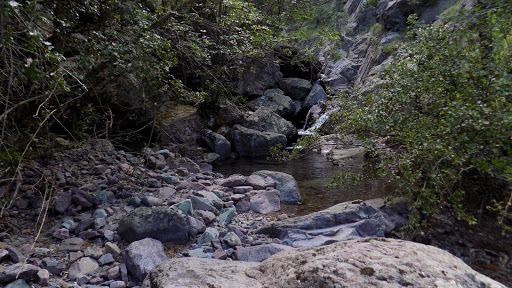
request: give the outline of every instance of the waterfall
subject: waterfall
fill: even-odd
[[[327,111],[319,117],[311,127],[306,130],[307,125],[309,117],[310,117],[311,109],[310,109],[306,117],[304,128],[298,130],[298,135],[308,135],[315,134],[317,129],[321,127],[329,118],[330,114],[336,111],[336,109],[332,109]]]

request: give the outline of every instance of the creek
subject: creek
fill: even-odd
[[[345,187],[326,187],[331,181],[333,173],[350,172],[357,174],[363,173],[363,169],[356,167],[347,168],[334,165],[324,156],[318,153],[313,152],[309,152],[301,158],[285,162],[280,162],[262,159],[254,159],[240,158],[214,167],[215,172],[221,173],[225,176],[238,173],[247,176],[259,170],[270,170],[282,172],[292,175],[296,179],[303,198],[302,204],[296,205],[281,204],[281,212],[285,213],[291,216],[305,215],[314,212],[328,208],[339,203],[356,200],[367,200],[387,196],[393,193],[393,186],[384,179],[369,179],[363,176],[363,180],[355,186]]]

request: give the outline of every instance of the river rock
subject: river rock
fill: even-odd
[[[222,99],[218,105],[218,109],[215,114],[215,118],[214,122],[216,127],[227,126],[231,126],[235,124],[238,124],[243,122],[245,118],[244,114],[237,106],[225,99]]]
[[[267,214],[271,212],[276,212],[280,210],[280,198],[279,194],[280,194],[278,190],[272,189],[274,190],[255,190],[255,195],[250,198],[250,209],[255,212],[262,214]]]
[[[257,288],[268,287],[290,288],[301,287],[467,287],[481,287],[504,288],[505,286],[473,270],[459,259],[447,252],[431,246],[401,240],[378,238],[369,238],[341,242],[321,247],[305,249],[295,249],[274,255],[261,263],[243,262],[233,262],[211,259],[175,258],[164,263],[151,271],[143,283],[141,288],[161,288],[214,287],[222,288],[249,287]]]
[[[250,59],[246,64],[249,69],[246,69],[240,78],[238,85],[238,91],[242,94],[253,96],[260,96],[269,88],[274,86],[283,79],[283,74],[279,71],[280,69],[279,65],[274,62],[274,56],[263,59]]]
[[[306,98],[303,104],[303,108],[307,110],[308,110],[315,105],[321,101],[326,101],[327,99],[327,95],[325,91],[320,84],[315,84]]]
[[[281,89],[267,89],[261,97],[256,98],[249,102],[252,109],[257,110],[261,107],[267,107],[271,111],[283,117],[295,116],[294,115],[297,109],[295,102],[289,97],[285,95]]]
[[[208,200],[209,204],[213,206],[217,209],[222,209],[223,205],[223,201],[215,194],[213,192],[205,191],[197,191],[193,193],[196,196],[198,196]]]
[[[55,210],[59,213],[63,214],[68,208],[71,205],[72,201],[72,195],[69,193],[61,193],[56,197],[55,206]]]
[[[282,220],[275,222],[260,229],[258,233],[270,234],[270,236],[291,241],[293,247],[313,247],[320,246],[340,241],[371,237],[384,237],[385,227],[385,222],[383,214],[378,210],[364,202],[360,204],[353,204],[347,201],[324,210],[307,215]]]
[[[213,240],[218,238],[219,234],[219,232],[217,229],[210,227],[208,227],[204,233],[198,238],[197,242],[198,244],[209,243]]]
[[[231,207],[222,209],[220,214],[217,218],[218,222],[225,226],[229,224],[236,215],[236,210],[234,207]]]
[[[277,183],[270,176],[261,174],[256,174],[254,173],[247,177],[247,184],[251,186],[254,190],[263,190],[267,188],[276,188]]]
[[[230,139],[235,151],[242,157],[264,157],[270,155],[270,148],[280,144],[282,148],[286,146],[287,140],[286,135],[268,132],[261,132],[257,130],[246,128],[238,124],[233,126],[230,132]]]
[[[233,174],[226,178],[223,178],[215,180],[215,182],[216,184],[221,186],[230,188],[238,186],[240,186],[246,183],[246,177],[240,174]]]
[[[293,140],[297,135],[297,130],[293,124],[272,111],[266,107],[261,107],[248,117],[245,126],[248,128],[264,132],[269,132],[273,133],[282,134],[286,136],[288,140]]]
[[[141,207],[136,209],[121,221],[117,230],[118,233],[122,239],[128,242],[132,242],[146,238],[153,238],[165,242],[186,243],[188,240],[188,227],[186,219],[179,210],[167,207]]]
[[[225,137],[210,130],[205,130],[201,136],[201,141],[212,151],[220,156],[221,160],[224,160],[230,158],[231,150],[231,144]]]
[[[95,272],[99,267],[98,263],[93,259],[89,257],[84,257],[79,260],[73,263],[69,269],[68,278],[71,280],[75,280],[84,276],[91,273]]]
[[[0,271],[0,283],[8,283],[13,281],[17,278],[19,279],[23,279],[28,281],[36,279],[39,268],[31,264],[21,263],[17,263],[6,267],[2,267],[3,271]]]
[[[239,261],[254,262],[261,262],[269,257],[282,251],[289,251],[295,249],[289,246],[272,243],[272,244],[261,245],[249,247],[239,247],[236,252],[236,256]]]
[[[80,251],[84,242],[83,238],[75,237],[74,238],[70,238],[63,240],[59,246],[59,249],[62,251],[69,252],[73,252]]]
[[[279,87],[283,90],[285,94],[295,100],[304,100],[310,92],[312,85],[309,80],[297,78],[285,78],[279,82]]]
[[[188,197],[191,201],[193,209],[196,211],[200,210],[209,211],[215,214],[216,215],[220,214],[219,213],[218,209],[215,208],[209,200],[203,197],[200,197],[192,195]]]
[[[280,193],[280,198],[281,202],[289,204],[298,204],[302,200],[299,188],[297,183],[293,176],[282,172],[270,171],[266,170],[262,170],[256,172],[251,175],[259,175],[262,177],[269,177],[273,179],[276,184],[276,188]]]
[[[17,281],[12,282],[6,286],[4,287],[7,288],[30,288],[30,286],[28,286],[25,280],[21,279],[19,280],[15,280]]]
[[[146,238],[145,239],[133,242],[127,247],[123,253],[123,261],[126,265],[128,272],[130,273],[138,279],[142,281],[146,276],[149,271],[167,259],[162,243],[156,239]]]

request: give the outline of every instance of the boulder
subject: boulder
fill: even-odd
[[[232,187],[244,185],[246,182],[246,177],[240,174],[233,174],[228,177],[215,180],[215,184],[225,187],[232,188]]]
[[[240,76],[238,87],[239,92],[242,94],[254,96],[260,96],[269,88],[274,86],[283,79],[283,75],[280,71],[279,65],[273,62],[273,55],[264,60],[254,58],[246,62],[248,69],[244,69],[244,74]]]
[[[254,173],[247,177],[247,184],[256,190],[263,190],[269,187],[272,188],[276,188],[277,183],[270,176],[261,174],[256,174]]]
[[[235,124],[239,124],[243,122],[245,118],[243,113],[237,106],[230,102],[226,100],[221,100],[219,104],[218,110],[216,111],[215,116],[214,122],[216,127],[227,126],[231,126]]]
[[[123,251],[123,261],[126,265],[127,271],[138,279],[142,281],[151,270],[158,265],[167,260],[167,258],[162,243],[156,239],[146,238],[145,239],[133,242]]]
[[[406,21],[408,16],[414,13],[419,12],[418,10],[422,9],[429,0],[417,0],[413,1],[409,0],[385,0],[380,2],[377,8],[377,12],[379,21],[386,29],[391,30],[398,30],[406,26]]]
[[[274,190],[268,190],[254,191],[255,195],[250,198],[250,209],[255,212],[262,214],[267,214],[271,212],[276,212],[280,210],[280,199],[278,190],[272,189]]]
[[[249,116],[245,125],[248,128],[264,132],[270,132],[285,135],[288,140],[292,140],[296,138],[297,134],[297,130],[294,125],[290,122],[286,120],[266,107],[260,107],[259,109],[250,116]]]
[[[384,216],[380,211],[365,203],[353,204],[350,201],[345,203],[341,203],[327,209],[307,215],[281,220],[265,226],[256,232],[261,233],[268,234],[272,237],[283,239],[291,242],[293,247],[314,247],[329,244],[340,241],[371,237],[384,237],[385,228],[386,228]]]
[[[237,260],[241,261],[252,262],[261,262],[269,257],[282,251],[289,251],[295,249],[289,246],[272,243],[272,244],[261,245],[248,247],[240,247],[236,250],[236,254]]]
[[[312,85],[309,80],[297,78],[285,78],[279,82],[279,88],[284,91],[285,94],[295,100],[304,100],[310,92]]]
[[[310,108],[321,101],[326,101],[327,99],[327,95],[325,91],[320,84],[315,84],[306,98],[303,105],[303,108],[309,111]]]
[[[174,208],[164,207],[141,207],[136,209],[126,217],[120,221],[117,231],[120,236],[124,241],[131,242],[147,238],[153,238],[165,242],[186,243],[188,240],[188,225],[185,218],[180,211]]]
[[[171,142],[190,145],[195,145],[200,137],[200,132],[204,126],[204,124],[195,107],[186,105],[178,104],[174,102],[168,102],[161,106],[156,119],[156,123],[159,123],[158,127],[159,134],[163,143],[167,142]]]
[[[255,172],[251,175],[259,175],[263,177],[269,177],[273,179],[276,184],[275,188],[280,192],[280,201],[284,203],[291,204],[298,204],[302,200],[299,188],[297,183],[293,176],[282,172],[271,171],[267,170],[263,170]]]
[[[210,130],[206,130],[202,133],[201,140],[210,150],[219,155],[222,160],[230,158],[231,150],[231,144],[225,137]]]
[[[28,281],[33,280],[37,278],[37,274],[40,269],[38,267],[31,264],[17,263],[6,267],[2,267],[2,269],[0,272],[0,284],[4,283],[8,283],[13,281],[17,279],[23,279]]]
[[[98,263],[93,259],[89,257],[84,257],[79,260],[73,263],[69,269],[68,274],[68,278],[71,280],[75,280],[91,273],[95,272],[99,267]]]
[[[296,104],[290,97],[286,96],[282,90],[277,88],[275,89],[270,89],[266,90],[262,96],[254,99],[250,101],[249,105],[253,110],[257,110],[261,107],[266,107],[271,111],[283,117],[293,117],[295,114],[297,109]]]
[[[284,147],[287,142],[286,136],[280,134],[268,132],[262,132],[257,130],[246,128],[238,124],[233,126],[230,132],[230,141],[238,154],[243,157],[264,157],[270,155],[270,148],[280,144]]]
[[[445,251],[435,247],[407,241],[379,238],[370,238],[341,242],[317,248],[295,249],[276,254],[260,263],[244,262],[234,262],[210,259],[176,258],[169,260],[151,271],[143,283],[141,288],[161,288],[210,287],[226,288],[247,287],[278,287],[282,288],[309,287],[477,287],[505,288],[505,286],[475,271],[458,258]]]

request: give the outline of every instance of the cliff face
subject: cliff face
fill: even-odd
[[[341,29],[342,44],[338,47],[336,55],[344,55],[336,58],[325,57],[323,61],[322,77],[325,83],[336,91],[341,91],[349,93],[353,92],[354,88],[358,88],[362,91],[370,91],[378,86],[379,81],[376,75],[390,62],[394,44],[404,38],[404,29],[408,27],[408,18],[417,20],[416,25],[434,23],[452,11],[460,9],[468,9],[474,5],[473,0],[449,0],[443,1],[421,0],[383,0],[379,1],[365,0],[348,0],[343,8],[347,18],[346,23]],[[321,51],[320,56],[325,55],[327,51]]]

